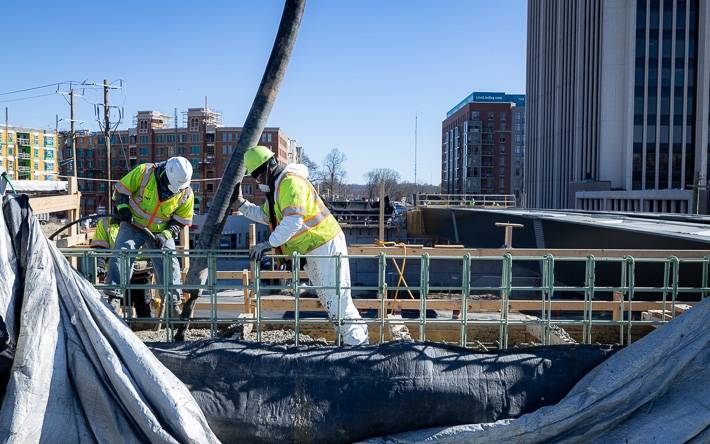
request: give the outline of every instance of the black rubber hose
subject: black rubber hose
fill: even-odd
[[[58,234],[64,231],[72,226],[82,222],[86,220],[106,218],[114,218],[118,216],[114,214],[103,214],[93,213],[89,215],[84,216],[65,225],[61,227],[56,231],[49,236],[49,240],[53,240]],[[132,224],[136,228],[145,233],[151,240],[157,246],[157,240],[155,234],[151,232],[148,228]]]
[[[102,218],[111,217],[115,216],[112,214],[105,215],[96,213],[93,213],[86,216],[81,217],[61,227],[49,236],[49,240],[53,240],[59,234],[69,228],[86,220],[98,219]]]

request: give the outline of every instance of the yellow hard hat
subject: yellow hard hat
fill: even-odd
[[[247,149],[244,155],[244,159],[246,170],[246,174],[253,174],[253,172],[270,160],[270,159],[274,157],[274,153],[268,148],[264,146],[255,146]]]

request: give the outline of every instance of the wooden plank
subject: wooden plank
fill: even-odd
[[[260,273],[261,279],[289,279],[293,276],[291,271],[269,270],[262,270]],[[216,274],[217,279],[243,279],[243,275],[246,270],[240,271],[217,271]],[[299,273],[301,279],[307,279],[307,273],[303,270]]]
[[[80,233],[61,238],[56,240],[56,244],[58,248],[66,248],[87,243],[87,237],[85,233]]]
[[[219,279],[234,279],[239,280],[243,279],[244,273],[244,271],[217,271],[216,274],[216,278]]]
[[[262,296],[261,301],[261,310],[266,311],[295,311],[295,299],[290,296]],[[500,300],[478,300],[468,302],[468,312],[498,312],[501,307]],[[451,300],[427,299],[427,309],[450,311],[456,309],[461,309],[461,301]],[[399,310],[403,309],[416,310],[421,306],[419,300],[403,299],[399,300],[387,299],[385,303],[385,308]],[[541,309],[541,302],[537,300],[514,300],[509,302],[509,309],[515,311],[535,311]],[[570,311],[583,311],[585,305],[584,301],[557,300],[552,302],[551,310]],[[626,311],[628,308],[628,300],[622,304],[612,301],[594,301],[592,311],[603,312],[612,312],[619,309],[620,304]],[[658,309],[662,309],[662,302],[633,301],[631,307],[633,312],[640,312]],[[381,299],[353,299],[355,306],[359,309],[379,309],[381,305]],[[301,298],[300,307],[301,311],[321,310],[322,306],[319,300],[315,298]],[[228,302],[217,305],[222,310],[243,310],[243,303]],[[210,307],[210,302],[198,302],[198,306],[205,309]],[[255,306],[256,302],[253,298],[251,303]],[[694,302],[687,302],[688,305],[694,305]]]
[[[32,208],[35,213],[50,213],[67,211],[71,211],[80,207],[80,195],[75,194],[73,195],[66,195],[52,196],[36,197],[30,198],[29,202]]]
[[[583,258],[589,255],[593,255],[597,258],[611,258],[620,259],[626,256],[632,256],[637,259],[650,258],[665,259],[673,255],[681,259],[696,259],[710,256],[710,250],[646,250],[614,249],[529,249],[525,248],[499,249],[491,249],[451,248],[450,246],[432,247],[406,246],[407,256],[420,256],[425,253],[431,256],[446,256],[461,257],[467,253],[474,257],[500,257],[508,253],[515,257],[540,257],[548,254],[562,258]],[[404,255],[405,248],[401,246],[391,246],[381,247],[373,245],[350,245],[349,250],[349,255],[365,255],[374,256],[382,252],[392,255]]]

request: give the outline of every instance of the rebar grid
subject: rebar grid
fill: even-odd
[[[155,250],[123,251],[119,253],[120,282],[116,286],[94,283],[97,290],[118,289],[125,295],[123,317],[128,324],[138,323],[165,326],[166,341],[172,341],[173,328],[181,321],[172,304],[171,290],[200,289],[208,293],[202,297],[209,300],[209,316],[192,318],[192,324],[209,324],[211,337],[216,337],[220,326],[253,324],[260,342],[264,326],[269,324],[293,325],[296,346],[303,325],[334,324],[338,331],[345,325],[363,323],[379,329],[379,343],[385,342],[385,331],[393,323],[418,324],[419,340],[427,340],[427,325],[459,325],[458,345],[471,346],[468,336],[469,327],[499,327],[497,347],[501,349],[509,348],[510,326],[539,326],[542,332],[539,338],[542,344],[549,344],[553,326],[582,326],[582,343],[591,343],[593,326],[615,326],[619,328],[619,344],[629,344],[632,340],[631,331],[634,326],[665,324],[676,317],[676,302],[692,303],[705,298],[708,292],[708,267],[710,256],[681,259],[675,256],[653,258],[615,257],[598,257],[594,255],[556,257],[550,253],[530,256],[514,256],[502,249],[500,256],[472,256],[467,253],[460,256],[398,255],[382,253],[377,255],[313,256],[306,257],[334,259],[337,277],[333,286],[315,286],[301,282],[299,273],[302,255],[295,253],[289,258],[295,265],[290,273],[292,282],[281,285],[265,285],[262,281],[262,267],[257,263],[250,264],[253,269],[250,285],[242,290],[254,294],[254,318],[239,317],[237,313],[220,311],[217,293],[226,290],[239,290],[239,286],[219,281],[218,259],[248,259],[248,250],[193,250],[185,251]],[[371,292],[379,302],[378,315],[357,320],[343,318],[340,298],[337,298],[337,314],[336,319],[304,317],[301,312],[302,292],[319,289],[340,291],[349,289]],[[407,285],[408,290],[419,295],[417,318],[392,320],[387,317],[389,302],[397,302],[388,297],[387,260],[404,258],[419,261],[420,285]],[[184,258],[207,257],[208,277],[205,285],[172,285],[169,279],[173,257]],[[339,279],[343,258],[351,261],[372,260],[377,262],[377,286],[343,286]],[[130,284],[128,266],[131,257],[146,259],[162,257],[164,278],[161,284]],[[130,289],[162,290],[163,309],[159,316],[147,318],[133,317]],[[266,317],[263,312],[265,292],[286,289],[293,291],[294,319]],[[429,295],[433,292],[448,292],[451,301],[460,303],[460,317],[448,319],[427,318]],[[453,261],[461,263],[461,285],[430,286],[432,261]],[[497,294],[498,319],[470,319],[469,304],[474,293]],[[79,258],[84,276],[92,282],[96,282],[94,270],[96,259],[100,257],[108,258],[114,253],[92,249],[63,249],[64,256]],[[642,302],[635,299],[638,294],[658,294],[661,319],[644,320],[634,319],[634,305]],[[555,264],[570,263],[584,264],[584,283],[580,286],[556,284]],[[476,264],[485,262],[500,263],[499,285],[472,286],[472,273]],[[530,302],[510,297],[519,292],[538,294],[539,307],[521,310],[539,314],[535,319],[510,319],[510,307],[518,302]],[[540,285],[513,285],[515,262],[539,262]],[[659,264],[663,266],[663,282],[661,286],[636,286],[636,270],[639,264]],[[619,264],[619,285],[597,286],[597,265],[602,263]],[[682,265],[700,264],[700,286],[680,286],[680,274]],[[582,317],[553,317],[555,303],[570,302],[583,302]],[[612,303],[619,319],[595,319],[595,312],[609,312],[609,309],[595,309],[594,304],[601,302]],[[579,293],[582,299],[553,299],[559,293]],[[600,293],[620,296],[610,301],[596,298]],[[336,334],[335,344],[341,345],[340,335]]]

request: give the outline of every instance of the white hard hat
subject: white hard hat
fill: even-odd
[[[165,169],[169,184],[168,187],[173,193],[177,193],[181,190],[189,186],[193,170],[190,162],[186,158],[178,156],[179,157],[172,157],[167,160]]]

